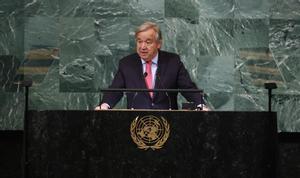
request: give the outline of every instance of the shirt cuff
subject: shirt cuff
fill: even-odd
[[[211,109],[204,104],[201,104],[197,105],[197,108],[201,110],[207,111],[211,111]]]
[[[110,105],[106,103],[102,103],[100,106],[101,109],[110,109]]]

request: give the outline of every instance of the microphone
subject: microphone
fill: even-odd
[[[143,73],[144,78],[146,78],[148,75],[148,73],[146,72]]]
[[[134,104],[134,103],[136,96],[137,98],[138,92],[135,92],[132,100],[131,107],[130,107],[133,111],[134,107],[133,108]],[[147,72],[144,72],[143,75],[144,78],[146,78],[148,74]]]
[[[158,70],[157,68],[156,77],[157,78],[160,85],[163,89],[166,89],[161,81],[158,71]],[[169,109],[170,110],[172,110],[171,103],[171,99],[168,93],[169,92],[165,92],[166,95],[168,99]]]

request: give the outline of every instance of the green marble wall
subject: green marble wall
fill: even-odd
[[[279,131],[300,132],[300,2],[296,0],[279,1],[275,0],[120,0],[0,0],[0,129],[22,129],[23,125],[24,99],[24,91],[13,83],[19,80],[32,78],[34,82],[29,94],[29,108],[37,110],[91,110],[98,104],[100,96],[98,88],[106,88],[112,79],[120,58],[134,51],[134,45],[133,32],[136,26],[147,20],[155,21],[162,27],[164,41],[163,49],[180,54],[193,79],[207,94],[206,98],[210,106],[216,111],[267,111],[267,92],[263,87],[263,83],[271,81],[276,82],[279,88],[274,91],[273,110],[278,111],[278,121]],[[124,99],[117,107],[124,107]]]

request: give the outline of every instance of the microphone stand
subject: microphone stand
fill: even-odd
[[[98,91],[103,92],[169,92],[173,93],[172,92],[176,93],[180,92],[195,93],[203,93],[203,90],[195,89],[147,89],[131,88],[107,88],[105,89],[101,89]]]
[[[170,97],[168,93],[169,92],[165,92],[166,95],[168,99],[169,109],[170,110],[172,110],[172,106]],[[160,75],[157,73],[156,72],[156,76],[158,80],[160,85],[161,85],[162,88],[165,88],[161,81]]]
[[[270,113],[272,108],[271,105],[272,91],[272,89],[276,89],[277,87],[276,83],[264,83],[265,89],[268,89],[268,110]]]
[[[28,101],[29,91],[29,87],[33,86],[32,85],[32,79],[27,79],[29,80],[26,80],[14,83],[22,87],[25,87],[25,105],[24,112],[23,129],[23,165],[22,163],[23,169],[23,176],[24,178],[28,178],[28,153],[27,146],[28,142],[27,133],[28,127],[27,123],[28,119],[28,107],[29,99]]]
[[[135,91],[132,101],[130,109],[131,107],[131,110],[134,110],[134,106],[135,98],[137,97],[138,93],[138,91]],[[143,78],[145,79],[147,77],[148,73],[146,72],[143,73]]]
[[[130,88],[108,88],[104,89],[100,89],[100,92],[137,92],[135,93],[142,92],[163,92],[176,93],[181,92],[195,93],[199,93],[203,94],[203,90],[195,89],[146,89]],[[133,109],[133,106],[130,108]],[[170,103],[169,104],[170,106]]]
[[[133,108],[134,105],[134,102],[136,97],[138,94],[138,92],[135,92],[132,100],[131,106],[131,110],[134,110],[134,106]]]

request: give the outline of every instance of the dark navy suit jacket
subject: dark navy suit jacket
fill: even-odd
[[[158,65],[155,83],[155,89],[197,89],[196,85],[192,81],[186,69],[181,61],[179,56],[176,54],[163,51],[159,51],[158,56]],[[135,53],[121,59],[119,63],[119,67],[117,72],[110,87],[108,88],[124,88],[147,89],[143,73],[143,67],[141,59],[137,53]],[[172,109],[178,109],[177,98],[178,93],[169,93],[170,102],[166,93],[167,92],[158,92],[154,93],[153,100],[150,96],[148,92],[141,92],[137,93],[133,92],[131,93],[127,93],[127,108],[142,109],[169,109],[170,104]],[[122,97],[123,93],[109,93],[104,93],[103,99],[100,103],[108,103],[112,109],[116,104]],[[188,101],[193,102],[198,105],[203,103],[202,94],[198,93],[181,93]]]

